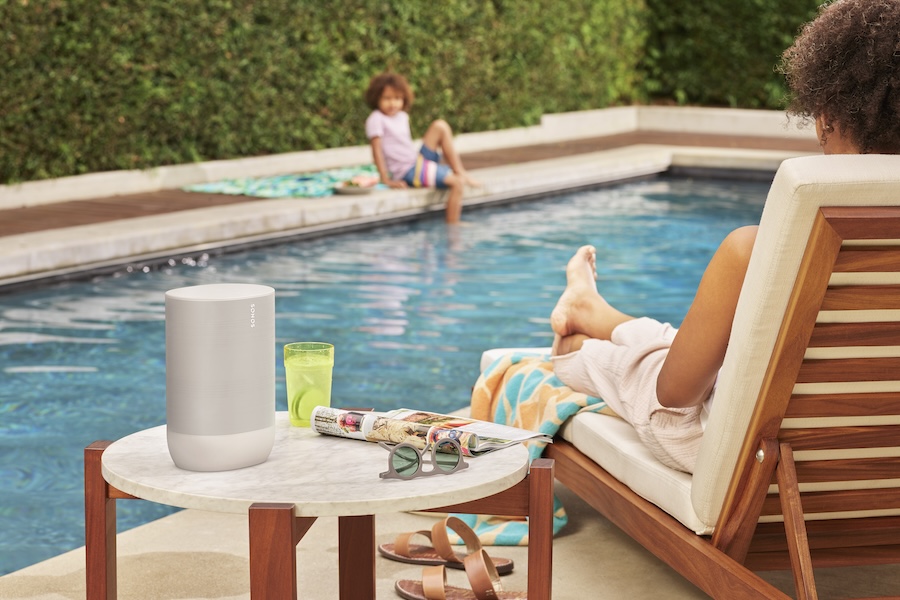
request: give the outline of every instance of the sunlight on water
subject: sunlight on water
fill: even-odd
[[[335,344],[333,404],[387,408],[406,406],[448,411],[467,405],[482,351],[496,346],[548,346],[551,342],[548,315],[565,284],[564,265],[576,248],[588,242],[598,247],[599,290],[622,311],[679,323],[691,300],[703,268],[724,235],[734,227],[757,222],[767,185],[658,179],[464,214],[466,225],[448,229],[439,218],[216,257],[178,258],[158,268],[130,268],[112,276],[0,295],[0,350],[3,382],[0,397],[0,575],[83,544],[82,455],[84,446],[97,439],[113,439],[165,422],[164,291],[178,287],[220,282],[261,283],[276,288],[277,352],[289,341],[327,341]],[[172,509],[141,501],[118,502],[120,530],[169,513]],[[283,366],[276,369],[278,410],[286,410]]]

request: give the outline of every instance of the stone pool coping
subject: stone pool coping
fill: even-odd
[[[276,239],[328,232],[392,220],[412,218],[443,210],[443,193],[430,190],[384,190],[365,195],[332,196],[325,198],[251,199],[241,203],[0,237],[0,287],[130,263],[136,263]],[[639,144],[595,152],[474,170],[473,174],[484,186],[467,190],[463,205],[473,207],[663,173],[674,168],[773,173],[784,159],[809,153],[798,151],[646,144]],[[458,145],[461,152],[475,152],[639,131],[657,131],[810,140],[815,132],[788,126],[784,112],[674,107],[622,107],[595,111],[544,116],[539,127],[460,135]],[[367,146],[162,168],[144,172],[114,172],[0,187],[0,209],[134,193],[212,181],[226,177],[259,176],[352,165],[371,161]]]

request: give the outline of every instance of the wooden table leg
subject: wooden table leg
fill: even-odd
[[[107,483],[102,476],[101,461],[102,454],[112,441],[97,441],[85,448],[84,455],[85,517],[86,597],[91,600],[114,600],[117,596],[116,531],[116,504],[114,499],[110,497]]]
[[[554,481],[554,462],[550,459],[536,459],[531,463],[529,477],[529,502],[528,519],[529,539],[528,562],[528,599],[533,600],[551,600],[552,576],[553,513]]]
[[[249,508],[250,552],[250,595],[253,600],[297,600],[297,576],[296,545],[316,519],[312,517],[294,517],[294,504],[284,503],[255,503]]]
[[[425,510],[429,512],[453,512],[473,514],[492,514],[528,517],[529,542],[528,547],[528,572],[527,595],[530,600],[551,600],[552,584],[553,514],[554,490],[554,463],[552,459],[539,458],[532,461],[528,476],[513,487],[489,497],[454,505]]]
[[[375,598],[375,532],[373,515],[339,517],[339,587],[341,600],[371,600]]]

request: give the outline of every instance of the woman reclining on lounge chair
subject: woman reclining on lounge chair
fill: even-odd
[[[754,226],[733,230],[716,251],[703,276],[694,299],[679,329],[648,318],[633,318],[610,305],[596,289],[596,252],[590,245],[578,249],[566,268],[567,286],[551,315],[554,371],[562,382],[577,391],[603,398],[612,409],[634,426],[640,438],[665,465],[692,473],[702,433],[701,410],[712,400],[717,374],[723,362],[737,303],[758,228]],[[790,113],[814,121],[824,154],[900,154],[900,0],[841,0],[825,6],[817,18],[805,26],[793,45],[784,52],[781,67],[791,91]]]

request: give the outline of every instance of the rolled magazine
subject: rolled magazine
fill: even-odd
[[[441,439],[452,438],[457,440],[465,456],[474,456],[523,442],[532,441],[553,442],[550,435],[500,424],[456,416],[403,408],[385,412],[350,410],[319,406],[313,409],[310,421],[312,429],[318,433],[373,442],[408,443],[422,450]]]

